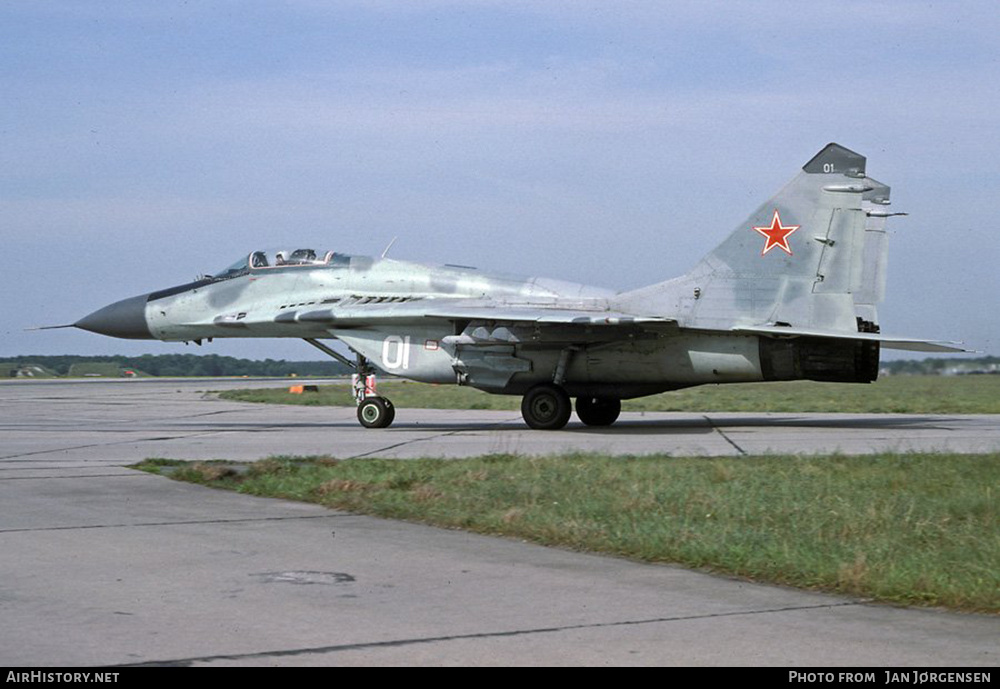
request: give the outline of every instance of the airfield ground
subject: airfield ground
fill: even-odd
[[[997,617],[889,607],[860,599],[786,589],[679,569],[541,547],[519,542],[326,510],[318,506],[210,490],[122,468],[149,456],[250,461],[274,454],[401,457],[496,453],[546,454],[576,449],[739,457],[770,451],[801,453],[912,450],[972,453],[1000,451],[1000,419],[994,415],[942,415],[626,413],[621,426],[596,432],[574,424],[556,433],[529,432],[510,411],[401,410],[392,429],[372,432],[358,427],[351,408],[292,408],[221,401],[207,391],[234,384],[183,381],[59,382],[0,385],[0,550],[0,585],[5,623],[0,632],[0,661],[10,665],[104,665],[155,662],[195,665],[252,664],[559,664],[996,665]]]

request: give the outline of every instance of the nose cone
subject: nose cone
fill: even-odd
[[[75,327],[103,335],[128,339],[155,339],[149,329],[146,319],[145,312],[148,295],[141,295],[113,303],[92,313],[75,323]]]

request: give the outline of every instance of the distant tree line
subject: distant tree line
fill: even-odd
[[[214,355],[177,354],[147,355],[137,357],[115,356],[85,356],[73,355],[39,356],[34,355],[0,358],[0,369],[6,369],[11,377],[19,369],[26,366],[39,366],[61,376],[69,375],[72,367],[81,368],[85,364],[115,365],[122,371],[130,370],[138,374],[162,377],[211,376],[244,376],[287,377],[291,375],[321,377],[343,375],[351,371],[338,361],[293,361],[266,359],[262,361]]]
[[[953,373],[994,373],[1000,371],[1000,357],[987,356],[975,358],[926,358],[922,360],[901,360],[881,363],[881,368],[891,374],[898,375],[939,375]]]

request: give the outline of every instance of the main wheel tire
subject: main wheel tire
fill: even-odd
[[[539,384],[530,389],[522,399],[521,409],[523,418],[530,428],[542,430],[557,430],[562,428],[567,424],[572,412],[572,407],[570,399],[566,392],[560,387],[552,384]]]
[[[362,426],[368,428],[386,428],[393,422],[395,414],[394,406],[388,399],[376,396],[364,398],[357,408],[357,417]]]
[[[591,397],[579,396],[576,401],[576,412],[579,419],[585,424],[591,426],[610,426],[617,420],[621,411],[621,399],[610,397]]]

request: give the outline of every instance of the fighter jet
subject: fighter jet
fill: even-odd
[[[870,383],[878,376],[880,347],[936,352],[966,351],[952,344],[881,335],[876,309],[885,291],[888,219],[890,188],[866,175],[866,158],[832,142],[815,155],[785,187],[758,208],[685,275],[636,290],[620,292],[548,279],[511,277],[455,265],[430,266],[402,261],[304,249],[250,252],[227,268],[189,283],[125,299],[100,309],[73,324],[77,328],[119,338],[198,342],[227,337],[300,338],[353,368],[358,421],[367,428],[387,428],[396,416],[392,402],[377,394],[376,371],[427,383],[456,383],[492,393],[522,396],[521,413],[530,428],[562,429],[571,418],[573,397],[577,416],[586,426],[611,426],[619,416],[622,400],[705,384],[797,380]],[[322,341],[339,340],[354,353],[353,361]]]

